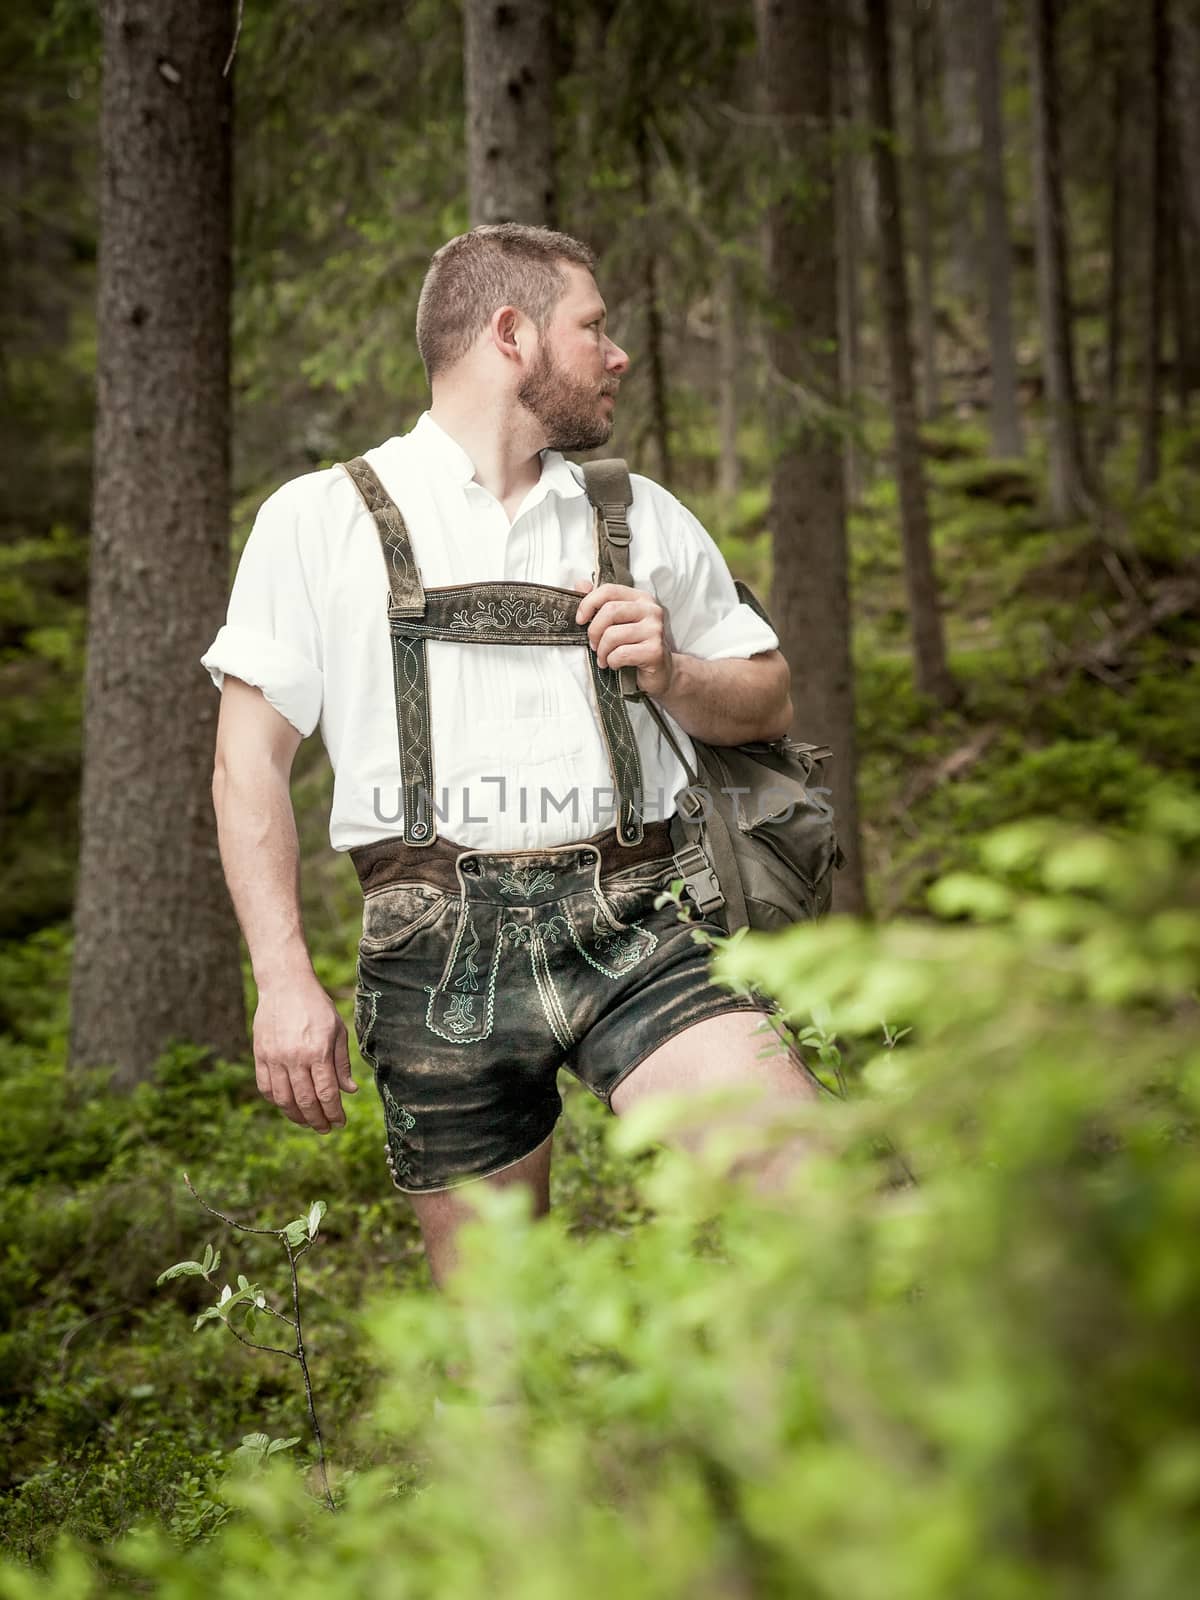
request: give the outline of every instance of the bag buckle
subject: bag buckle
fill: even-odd
[[[609,543],[624,547],[631,543],[631,532],[628,526],[625,503],[618,501],[610,501],[601,503],[601,513],[605,526],[606,533]]]
[[[715,870],[699,844],[688,844],[674,854],[673,861],[683,878],[685,891],[704,916],[726,904]]]

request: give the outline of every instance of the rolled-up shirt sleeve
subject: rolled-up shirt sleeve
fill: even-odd
[[[749,606],[740,601],[732,576],[716,543],[695,516],[678,501],[674,501],[676,516],[671,545],[673,560],[667,612],[675,650],[709,660],[744,658],[779,647],[779,640],[773,629]]]
[[[228,606],[227,619],[201,660],[219,690],[228,674],[259,688],[267,701],[305,737],[312,733],[320,717],[323,698],[323,654],[320,622],[312,595],[311,575],[305,569],[299,507],[286,486],[263,502],[241,555]]]

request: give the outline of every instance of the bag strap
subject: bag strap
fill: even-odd
[[[595,511],[597,530],[598,577],[600,582],[609,581],[627,587],[633,587],[628,552],[631,537],[627,513],[632,501],[632,486],[627,463],[621,457],[582,463],[587,496]],[[648,703],[645,693],[637,687],[637,667],[628,664],[617,669],[622,698]]]

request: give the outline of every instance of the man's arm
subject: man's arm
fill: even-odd
[[[356,1092],[357,1086],[351,1078],[346,1028],[314,973],[304,935],[299,900],[299,848],[288,780],[301,735],[256,689],[232,675],[225,675],[219,719],[212,789],[222,863],[234,906],[249,949],[258,996],[253,1037],[258,1090],[293,1121],[323,1133],[346,1122],[339,1091]]]
[[[575,618],[588,626],[589,640],[601,666],[615,668],[634,664],[639,687],[658,701],[688,733],[712,745],[734,745],[750,741],[783,737],[790,727],[793,715],[788,664],[779,650],[771,649],[745,659],[707,660],[670,649],[665,611],[652,595],[615,583],[587,589]]]
[[[684,653],[672,652],[669,688],[654,696],[687,733],[715,746],[781,738],[789,731],[793,718],[788,664],[778,649],[762,652],[747,659],[706,660]]]

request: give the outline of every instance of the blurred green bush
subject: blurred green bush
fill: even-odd
[[[103,1548],[64,1543],[41,1575],[10,1564],[0,1576],[0,1595],[72,1597],[144,1590],[180,1598],[267,1590],[307,1596],[763,1596],[869,1600],[1179,1599],[1200,1565],[1199,1128],[1200,802],[1178,785],[1145,792],[1129,831],[1086,829],[1058,820],[1013,824],[988,837],[977,870],[943,877],[929,896],[932,916],[873,927],[844,920],[731,942],[718,957],[725,976],[765,983],[799,1022],[812,1017],[868,1055],[846,1100],[797,1106],[784,1130],[815,1129],[821,1149],[798,1167],[789,1195],[765,1200],[722,1177],[719,1162],[650,1150],[675,1107],[607,1126],[610,1160],[634,1156],[644,1222],[578,1233],[568,1215],[532,1222],[513,1192],[488,1197],[456,1292],[376,1295],[361,1317],[384,1378],[355,1429],[361,1464],[335,1474],[338,1515],[321,1512],[303,1462],[225,1472],[218,1491],[225,1514],[180,1508],[196,1531],[152,1524]],[[912,1030],[889,1048],[881,1024]],[[916,1179],[899,1181],[894,1150]]]

